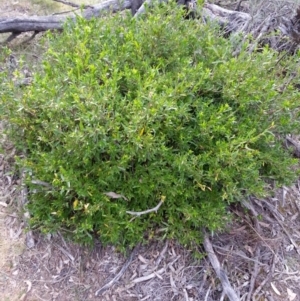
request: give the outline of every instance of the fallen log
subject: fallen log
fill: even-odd
[[[60,30],[63,28],[63,24],[69,19],[76,19],[76,13],[71,15],[62,15],[40,16],[17,17],[15,18],[4,18],[0,19],[0,33],[13,33],[32,32],[30,31],[38,32],[50,30]],[[99,4],[93,5],[93,8],[88,8],[77,14],[79,16],[89,19],[93,17],[99,17],[102,12],[109,11],[113,11],[113,12],[131,8],[131,0],[125,0],[121,2],[117,0],[109,0]]]
[[[300,43],[300,8],[297,9],[296,15],[289,18],[275,12],[269,14],[268,17],[262,20],[256,20],[255,17],[245,12],[229,10],[214,4],[205,3],[200,13],[200,17],[205,21],[212,21],[216,22],[223,28],[226,35],[233,33],[242,33],[245,38],[249,35],[254,38],[253,49],[258,43],[266,45],[267,44],[274,49],[279,51],[286,50],[292,53],[295,53]],[[50,30],[62,30],[64,23],[69,19],[75,20],[76,13],[66,15],[34,16],[10,18],[0,19],[0,33],[11,33],[15,36],[23,32],[38,32]],[[154,0],[126,0],[122,1],[116,0],[108,0],[92,6],[87,6],[82,11],[77,14],[82,17],[88,19],[101,16],[104,12],[109,11],[115,12],[134,8],[137,16],[145,12],[145,3],[150,6]],[[178,4],[184,4],[190,8],[189,4],[194,0],[178,0]],[[139,7],[136,11],[137,1]],[[159,0],[163,2],[168,0]]]

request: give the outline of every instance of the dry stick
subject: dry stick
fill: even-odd
[[[266,283],[270,281],[274,272],[275,269],[276,257],[278,255],[274,254],[273,257],[271,269],[268,275],[267,276],[258,287],[254,292],[252,298],[253,301],[256,301],[256,298],[255,298],[258,293],[259,293]]]
[[[8,198],[10,195],[11,197],[12,192],[9,193],[4,196],[0,196],[0,200],[4,200]],[[14,188],[13,192],[15,190]],[[7,204],[6,203],[6,205],[7,205]]]
[[[53,244],[66,256],[67,256],[73,263],[75,259],[71,253],[67,251],[59,245],[56,243]]]
[[[78,11],[78,8],[75,8],[70,10],[58,12],[51,14],[54,16],[67,14],[72,13]]]
[[[297,201],[296,199],[295,202],[294,202],[300,214],[300,206]],[[300,182],[298,179],[297,184],[298,192],[300,189]]]
[[[50,184],[46,182],[39,180],[32,180],[31,183],[37,185],[43,186],[48,188],[52,188],[54,187]]]
[[[211,264],[213,267],[217,275],[221,282],[223,289],[224,293],[226,294],[230,301],[239,301],[239,298],[232,287],[225,272],[221,267],[219,262],[217,256],[216,256],[211,243],[206,233],[205,235],[203,244]]]
[[[157,2],[154,0],[146,0],[136,12],[134,16],[134,18],[135,18],[144,13],[145,13],[146,7],[146,5],[150,6],[154,3],[152,2]],[[158,2],[168,2],[168,0],[158,0]]]
[[[138,278],[133,279],[132,282],[133,283],[139,283],[153,278],[159,276],[164,272],[165,272],[166,269],[164,268],[161,269],[148,275],[143,276]]]
[[[290,234],[286,229],[283,224],[278,217],[274,211],[276,211],[272,207],[267,201],[263,200],[263,201],[266,205],[271,213],[277,221],[282,228],[285,233],[288,237],[291,243],[292,243],[296,250],[299,255],[300,255],[300,249],[298,245],[293,239]]]
[[[155,266],[158,267],[162,259],[168,248],[168,240],[167,240],[164,246],[164,247],[160,253],[157,259],[156,258]]]
[[[257,230],[245,219],[244,220],[249,226],[257,235],[263,243],[267,246],[270,251],[274,254],[274,252],[271,246],[266,242],[267,240],[270,241],[278,240],[278,238],[273,239],[269,239],[263,238]]]
[[[205,296],[205,300],[203,301],[207,301],[209,296],[210,291],[212,286],[212,284],[211,284],[208,289]]]
[[[126,213],[132,215],[136,216],[140,216],[144,214],[147,214],[153,212],[157,212],[161,205],[163,204],[164,200],[162,199],[158,204],[158,205],[153,208],[143,211],[138,212],[130,211],[126,211]]]
[[[98,296],[102,294],[108,289],[114,285],[122,276],[125,272],[131,263],[134,257],[138,251],[140,245],[138,244],[133,250],[130,255],[130,256],[125,262],[122,268],[119,272],[114,278],[99,289],[95,292],[95,296]]]
[[[185,301],[189,301],[190,300],[186,289],[183,289],[183,293],[184,295]]]
[[[72,2],[61,0],[52,0],[55,2],[62,3],[62,4],[77,8],[83,7],[84,9],[89,8],[93,8],[93,6],[87,5],[79,5]]]
[[[255,256],[255,263],[251,278],[250,283],[249,290],[246,301],[251,301],[252,293],[254,289],[255,283],[258,273],[258,265],[259,261],[258,261],[260,254],[260,250],[259,246],[256,247]],[[254,224],[257,231],[255,232],[257,233],[261,232],[261,228],[257,218],[258,216],[258,214],[255,209],[252,203],[246,202],[247,201],[243,201],[243,205],[251,211],[254,218]],[[254,294],[253,297],[254,299]]]
[[[240,8],[243,1],[246,1],[244,0],[240,0],[237,5],[235,9],[235,11],[240,11]]]
[[[204,273],[203,276],[203,280],[202,278],[201,284],[198,290],[198,295],[200,295],[201,294],[206,281],[207,281],[207,276],[208,278],[207,273]]]
[[[257,279],[258,271],[258,261],[260,254],[260,248],[257,246],[255,254],[256,261],[254,267],[251,277],[249,289],[246,301],[251,301],[252,293],[254,289],[255,283],[256,277]]]
[[[266,297],[268,301],[276,301],[274,299],[271,295],[267,295]]]
[[[285,233],[288,237],[291,243],[292,243],[296,250],[299,255],[300,255],[300,249],[298,245],[293,239],[290,234],[286,229],[283,224],[276,215],[276,214],[272,212],[272,213],[274,217],[282,228]]]
[[[298,158],[300,158],[300,143],[299,143],[290,137],[289,136],[285,136],[287,137],[285,138],[287,142],[287,147],[291,145],[292,145],[294,155]]]
[[[258,214],[254,208],[252,204],[246,201],[243,201],[242,203],[246,208],[250,210],[255,218],[254,221],[255,227],[253,227],[245,218],[244,220],[249,226],[258,236],[263,243],[267,246],[272,253],[273,254],[275,254],[273,250],[270,245],[265,241],[268,239],[264,239],[261,235],[260,232],[261,232],[257,217],[258,217]],[[270,240],[269,238],[268,240]],[[255,199],[254,200],[255,202]]]
[[[263,263],[262,263],[255,259],[253,259],[238,253],[238,252],[231,251],[232,254],[224,253],[223,253],[219,251],[216,251],[220,254],[225,256],[229,256],[233,257],[234,256],[238,256],[248,261],[254,262],[256,265],[265,266],[267,265]],[[213,246],[217,249],[222,249],[220,250],[228,251],[228,250],[222,247],[214,245],[216,246]]]
[[[22,171],[21,178],[23,188],[21,190],[21,203],[24,208],[27,203],[29,201],[27,200],[28,190],[24,183],[25,173],[26,172]],[[35,246],[35,242],[33,236],[33,234],[31,230],[29,230],[26,234],[26,246],[29,248],[31,248]],[[27,211],[25,211],[24,215],[25,223],[28,224],[28,220],[30,219],[30,213]]]

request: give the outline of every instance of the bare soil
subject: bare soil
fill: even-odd
[[[90,249],[67,242],[59,233],[46,236],[33,232],[34,246],[27,246],[26,220],[22,208],[24,197],[21,181],[14,170],[14,149],[5,136],[3,130],[4,124],[0,121],[0,141],[1,145],[0,156],[0,301],[39,301],[113,300],[186,301],[208,301],[227,300],[222,293],[222,287],[202,247],[197,248],[200,259],[195,259],[190,251],[173,241],[153,242],[146,246],[141,246],[126,256],[117,253],[113,247],[103,247],[99,242],[94,248]],[[300,299],[300,181],[289,187],[284,187],[275,191],[270,198],[258,200],[254,198],[247,200],[248,212],[240,206],[229,208],[235,217],[232,224],[228,226],[227,232],[213,235],[210,239],[215,253],[231,284],[241,300],[295,301]],[[37,13],[41,14],[48,13],[51,6],[52,11],[59,11],[71,8],[49,1],[0,1],[0,12],[2,17]],[[37,64],[43,54],[35,39],[25,46],[21,46],[22,36],[11,46],[16,57],[24,53],[28,60],[27,65]],[[115,277],[127,262],[130,263],[124,274],[108,289],[95,296],[96,292]]]

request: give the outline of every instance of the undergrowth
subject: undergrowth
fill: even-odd
[[[62,34],[47,34],[46,43],[50,45],[42,65],[42,70],[37,72],[31,85],[22,89],[21,95],[12,84],[2,83],[0,108],[9,124],[11,137],[19,151],[18,163],[27,176],[30,200],[28,207],[31,214],[31,225],[44,231],[67,230],[76,241],[89,244],[97,236],[104,244],[113,243],[121,248],[155,237],[177,238],[182,244],[192,244],[201,242],[200,229],[219,230],[229,221],[226,209],[230,203],[239,202],[249,195],[264,196],[267,192],[267,183],[288,184],[297,175],[292,167],[296,162],[282,145],[282,137],[288,133],[300,131],[296,110],[299,105],[299,94],[290,83],[283,92],[285,76],[277,72],[278,53],[266,48],[251,54],[247,53],[247,43],[238,58],[231,56],[234,50],[230,40],[223,38],[217,26],[194,20],[185,20],[183,10],[170,4],[148,11],[144,17],[133,19],[130,15],[117,14],[87,21],[81,18],[75,23],[67,23]],[[162,204],[158,211],[138,216],[130,215],[127,211],[139,212],[155,207],[161,200]]]

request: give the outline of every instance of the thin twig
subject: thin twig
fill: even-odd
[[[267,276],[261,283],[254,292],[253,295],[252,300],[256,300],[255,296],[259,293],[266,283],[270,281],[274,272],[275,269],[276,257],[278,255],[274,254],[273,256],[271,269],[268,275]]]
[[[159,255],[157,259],[156,258],[155,266],[158,267],[160,263],[168,248],[168,241],[167,239],[163,249],[162,250]]]
[[[8,198],[8,197],[12,195],[12,192],[9,193],[4,196],[0,196],[0,200],[4,200]]]
[[[267,242],[268,241],[276,240],[279,238],[273,239],[267,239],[262,237],[260,233],[260,227],[257,218],[258,215],[253,206],[253,205],[245,201],[242,202],[245,207],[251,211],[255,218],[254,219],[255,228],[249,221],[248,222],[245,218],[244,220],[249,226],[257,235],[264,244],[268,247],[270,251],[274,254],[274,252],[272,248]],[[233,212],[239,216],[240,216],[237,212],[233,211]]]
[[[296,242],[294,240],[290,234],[286,229],[283,224],[278,217],[278,213],[266,200],[262,200],[266,205],[268,208],[270,212],[274,217],[277,221],[285,233],[288,237],[291,243],[292,243],[296,250],[299,255],[300,255],[300,248]]]
[[[239,0],[239,1],[235,9],[235,11],[240,11],[240,8],[243,1],[246,1],[244,0]]]
[[[138,278],[133,279],[132,282],[133,283],[139,283],[153,278],[158,276],[163,273],[166,269],[164,268],[161,269],[152,273],[148,275],[143,276]]]
[[[250,283],[249,289],[246,301],[251,301],[252,293],[254,289],[255,283],[256,277],[257,279],[258,271],[258,259],[260,255],[260,250],[259,246],[257,246],[255,254],[255,258],[256,260],[252,274],[251,278]]]
[[[130,255],[130,256],[125,262],[123,266],[119,272],[114,278],[99,289],[95,292],[95,296],[99,296],[100,295],[115,284],[122,276],[125,272],[131,263],[134,257],[138,251],[140,246],[139,243],[133,250]]]
[[[158,210],[163,203],[164,201],[164,199],[162,199],[158,204],[158,205],[153,208],[143,211],[138,212],[130,211],[126,211],[126,213],[132,215],[136,216],[140,216],[144,214],[149,214],[147,213],[156,212],[156,214]]]
[[[205,296],[205,300],[203,301],[207,301],[209,296],[210,291],[212,286],[212,285],[211,283],[207,291]]]
[[[224,293],[226,294],[230,301],[238,301],[240,300],[236,293],[232,287],[229,281],[225,271],[222,269],[218,259],[214,252],[213,247],[209,239],[207,234],[204,235],[204,240],[203,244],[208,257],[212,266],[221,282],[223,289]]]
[[[85,9],[89,8],[93,8],[93,6],[87,5],[82,5],[84,4],[79,5],[75,3],[69,1],[61,0],[52,0],[55,2],[62,3],[62,4],[77,8],[80,8],[81,7]]]
[[[292,145],[293,150],[293,154],[298,158],[300,158],[300,143],[299,143],[290,137],[288,136],[286,136],[287,147],[291,146]]]
[[[28,201],[27,197],[28,193],[28,191],[27,187],[24,183],[25,176],[25,172],[23,170],[21,173],[22,188],[21,191],[21,204],[24,208]],[[26,234],[26,245],[28,248],[32,248],[35,246],[35,242],[33,237],[33,233],[32,230],[29,230]],[[27,225],[30,218],[30,214],[29,211],[26,210],[24,214],[24,218]]]
[[[43,186],[48,188],[52,188],[54,187],[50,184],[46,182],[39,180],[32,180],[31,183],[37,185]]]
[[[72,254],[71,254],[59,245],[56,243],[53,244],[64,254],[65,254],[73,263],[75,259]]]
[[[70,10],[60,12],[56,12],[52,14],[54,16],[68,14],[72,13],[76,11],[78,11],[79,8],[75,8]]]
[[[232,254],[224,253],[217,251],[219,254],[233,257],[234,256],[238,256],[248,261],[254,262],[256,265],[265,266],[267,265],[263,263],[262,263],[257,260],[250,258],[237,252],[231,251]],[[225,248],[218,246],[215,245],[214,247],[217,249],[222,249],[220,250],[228,251]]]
[[[190,300],[186,289],[184,287],[183,292],[183,293],[185,301],[189,301]]]
[[[292,243],[296,250],[299,255],[300,255],[300,249],[298,245],[294,240],[290,234],[286,229],[283,224],[279,219],[273,211],[272,213],[274,217],[277,221],[285,233],[288,237],[291,243]]]

